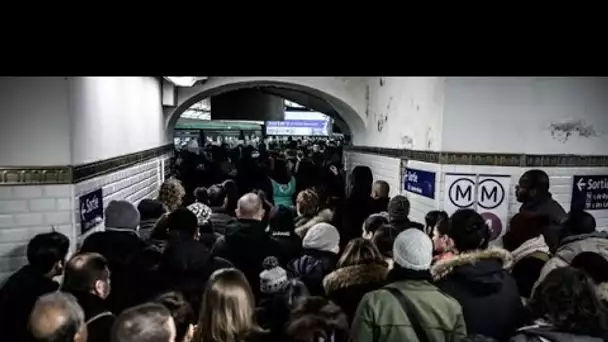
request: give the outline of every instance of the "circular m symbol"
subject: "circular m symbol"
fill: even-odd
[[[448,190],[448,195],[450,200],[452,204],[459,208],[467,208],[473,205],[475,201],[474,194],[474,188],[475,182],[468,178],[459,178],[451,184]]]
[[[488,178],[478,183],[478,205],[483,208],[488,210],[497,208],[504,201],[505,197],[505,190],[502,184],[496,180]]]

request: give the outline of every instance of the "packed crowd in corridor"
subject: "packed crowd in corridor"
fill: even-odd
[[[520,207],[500,241],[493,241],[485,219],[473,209],[460,209],[451,214],[437,210],[428,212],[423,223],[410,219],[410,202],[405,195],[390,196],[390,186],[385,180],[375,180],[369,167],[360,165],[345,175],[341,143],[333,140],[291,139],[287,141],[233,146],[226,144],[199,146],[194,140],[176,152],[172,176],[163,182],[156,198],[134,203],[112,200],[104,210],[104,230],[91,233],[70,255],[70,240],[55,230],[36,235],[27,245],[28,264],[12,275],[0,288],[0,334],[2,341],[105,342],[239,342],[272,341],[314,342],[483,341],[600,341],[608,339],[608,233],[597,230],[594,217],[584,210],[565,211],[551,196],[548,174],[538,168],[522,174],[515,190]]]

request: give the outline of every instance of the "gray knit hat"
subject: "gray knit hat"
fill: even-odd
[[[408,218],[410,210],[410,205],[409,201],[406,197],[401,195],[397,195],[390,200],[388,206],[388,213],[390,218],[390,222],[400,223],[402,222],[406,222]]]
[[[264,270],[260,274],[260,289],[262,293],[270,294],[280,292],[284,288],[288,281],[287,272],[281,267],[279,265],[277,258],[273,256],[269,256],[264,259],[263,264]]]
[[[409,228],[397,235],[397,236],[393,245],[393,258],[395,263],[404,268],[418,271],[429,270],[432,261],[433,245],[432,241],[425,233],[418,229],[414,228]]]
[[[303,248],[312,249],[330,252],[337,254],[339,253],[339,247],[340,237],[339,233],[335,227],[328,223],[317,223],[311,228],[307,232],[302,241]]]
[[[136,230],[140,223],[140,214],[136,207],[130,202],[123,200],[112,200],[105,209],[105,227],[108,228],[129,229]]]

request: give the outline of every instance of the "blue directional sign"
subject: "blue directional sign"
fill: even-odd
[[[103,196],[102,189],[98,189],[79,197],[79,201],[81,232],[83,234],[95,226],[103,221]]]
[[[573,176],[573,184],[571,208],[573,209],[596,210],[603,210],[608,209],[608,175],[594,175],[590,176]]]
[[[434,199],[435,191],[435,172],[432,172],[408,168],[405,171],[404,180],[403,182],[404,190],[413,193],[429,198]]]

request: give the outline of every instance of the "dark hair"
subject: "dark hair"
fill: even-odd
[[[597,294],[593,283],[583,272],[572,267],[562,267],[551,271],[536,289],[529,303],[529,307],[535,318],[544,318],[560,332],[598,337],[602,337],[602,333],[607,329],[605,310]]]
[[[284,158],[278,158],[274,160],[274,166],[272,172],[272,179],[278,183],[282,184],[286,184],[290,182],[291,175],[286,162]]]
[[[371,241],[360,238],[356,238],[349,241],[337,263],[336,267],[340,268],[357,265],[365,265],[375,263],[382,265],[385,264],[383,256],[375,245]]]
[[[608,282],[608,261],[604,257],[597,253],[591,252],[582,252],[575,256],[571,263],[571,266],[580,270],[584,272],[598,285],[605,282]]]
[[[122,312],[116,319],[112,327],[111,338],[111,342],[166,342],[170,340],[171,335],[167,328],[167,322],[172,319],[171,312],[165,306],[155,303],[148,303],[130,308]]]
[[[178,292],[169,292],[158,296],[155,300],[155,302],[163,305],[170,311],[175,323],[176,329],[176,341],[184,341],[186,335],[188,331],[189,326],[196,323],[196,319],[191,305],[187,302],[182,294]]]
[[[193,212],[186,208],[179,208],[168,215],[168,229],[170,233],[174,232],[188,236],[194,236],[198,229],[198,220],[196,216]]]
[[[371,169],[368,167],[359,165],[354,168],[350,176],[349,183],[350,184],[348,196],[351,197],[353,196],[358,197],[370,197],[373,180],[373,175]]]
[[[221,184],[215,184],[207,189],[207,197],[209,205],[213,207],[223,207],[225,200],[227,196],[227,191],[225,187]]]
[[[96,280],[106,280],[110,277],[109,270],[109,265],[107,260],[101,254],[95,253],[84,253],[75,255],[66,265],[62,289],[69,292],[79,291],[88,292],[94,288]]]
[[[446,211],[432,210],[425,215],[425,223],[427,227],[434,228],[440,222],[449,220],[449,216]]]
[[[463,252],[479,249],[486,249],[488,245],[490,236],[490,231],[482,216],[472,209],[462,209],[456,211],[450,218],[450,228],[447,235],[452,239],[457,250]]]
[[[233,216],[235,215],[235,211],[237,207],[237,203],[239,198],[239,191],[236,183],[232,180],[225,180],[222,184],[226,191],[227,201],[226,209],[229,215]]]
[[[270,215],[269,226],[271,232],[293,232],[295,229],[294,216],[293,211],[289,208],[279,205],[276,209],[272,211]]]
[[[300,279],[294,278],[295,279],[290,279],[283,289],[283,301],[287,308],[292,309],[298,305],[302,301],[306,298],[310,296],[310,292],[306,286]]]
[[[527,171],[520,177],[527,179],[528,183],[528,187],[535,190],[541,194],[545,194],[549,192],[550,185],[549,181],[549,177],[545,171],[537,169]]]
[[[393,258],[393,245],[396,238],[398,234],[398,230],[391,225],[383,225],[375,232],[371,240],[385,258]]]
[[[147,198],[140,201],[137,208],[140,214],[140,220],[146,220],[159,219],[167,211],[163,203],[159,201],[154,199],[149,199]]]
[[[385,217],[379,214],[375,214],[371,215],[365,220],[363,225],[363,229],[367,232],[374,234],[380,227],[389,223],[389,220]]]
[[[308,297],[299,303],[292,311],[288,322],[286,325],[286,336],[293,341],[310,342],[315,342],[321,339],[325,341],[340,341],[347,337],[348,331],[348,321],[347,317],[340,307],[327,299],[322,297]]]
[[[62,342],[73,342],[76,334],[82,329],[85,324],[85,318],[84,313],[77,300],[72,294],[63,292],[56,291],[43,295],[37,299],[30,315],[28,325],[28,329],[31,333],[32,341]],[[43,317],[49,313],[49,310],[54,310],[58,314],[66,317],[60,326],[57,326],[55,330],[51,332],[44,328],[40,329],[37,325],[45,319]]]
[[[30,240],[27,246],[27,258],[30,265],[41,272],[46,273],[50,271],[56,263],[64,261],[68,252],[70,240],[63,234],[56,232],[37,234]]]
[[[193,194],[194,198],[195,198],[196,202],[201,203],[207,205],[209,205],[209,201],[206,187],[198,187],[194,190]]]
[[[570,212],[562,224],[560,236],[560,241],[567,237],[595,232],[596,228],[596,221],[594,217],[586,211],[580,210],[575,210]]]

